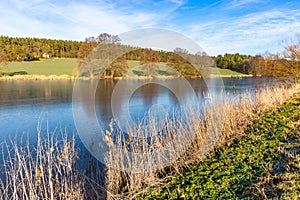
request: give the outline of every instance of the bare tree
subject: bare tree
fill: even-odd
[[[205,51],[201,52],[203,51],[198,51],[198,53],[197,51],[195,55],[198,56],[209,56]]]
[[[157,76],[157,70],[159,70],[159,68],[158,64],[160,61],[160,59],[159,52],[155,51],[151,49],[143,49],[143,50],[140,61],[140,65],[142,65],[142,68],[146,75],[146,76],[150,77],[150,76],[154,77]]]
[[[120,42],[120,37],[119,39],[118,35],[113,35],[106,33],[102,33],[97,37],[97,41],[98,43],[111,44],[119,44]]]
[[[78,71],[80,76],[99,77],[103,75],[116,76],[120,76],[120,74],[124,73],[128,67],[122,56],[123,49],[119,44],[120,40],[117,35],[113,35],[106,33],[102,33],[97,37],[92,37],[86,38],[80,47],[78,54]],[[121,57],[115,61],[113,60],[117,57]]]
[[[186,49],[177,47],[178,48],[176,48],[173,50],[175,54],[176,53],[179,54],[177,53],[182,54],[188,54],[188,50]]]
[[[300,35],[299,35],[295,38],[297,39],[293,41],[289,44],[285,46],[285,50],[282,54],[285,59],[283,62],[284,66],[287,67],[288,70],[293,77],[295,82],[298,83],[300,82]]]
[[[5,51],[3,50],[1,51],[0,52],[0,77],[2,73],[1,71],[4,69],[2,68],[5,68],[8,64],[8,59]]]

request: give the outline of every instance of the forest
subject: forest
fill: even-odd
[[[55,57],[62,58],[60,57],[69,58],[76,58],[80,47],[82,43],[78,41],[64,40],[51,39],[41,38],[19,38],[4,36],[0,36],[0,52],[2,60],[11,61],[34,61],[44,57],[45,58]]]

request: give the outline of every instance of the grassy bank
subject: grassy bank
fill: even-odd
[[[52,80],[61,79],[65,79],[66,75],[71,76],[76,76],[76,68],[78,64],[76,59],[70,58],[55,58],[53,59],[48,59],[40,61],[22,62],[10,62],[6,67],[2,69],[2,73],[3,72],[7,74],[12,74],[16,73],[17,74],[21,72],[26,72],[28,75],[23,75],[7,76],[0,79],[7,80],[11,80],[16,79],[20,80],[29,79],[54,79]],[[245,74],[240,73],[226,69],[212,68],[211,67],[210,71],[213,77],[214,75],[219,74],[224,77],[237,76],[245,76]],[[138,65],[139,67],[139,61],[128,60],[127,62],[129,68],[127,74],[128,78],[144,78],[135,70]],[[158,69],[160,76],[165,78],[172,77],[172,73],[169,74],[165,63],[160,63]],[[54,76],[65,76],[61,78]]]
[[[300,193],[300,94],[298,93],[295,97],[276,109],[271,109],[249,124],[243,136],[218,149],[203,162],[188,169],[183,174],[168,180],[166,186],[144,195],[141,199],[204,199],[208,198],[219,199],[238,199],[242,198],[259,199],[300,199]]]
[[[284,87],[274,88],[266,88],[256,92],[255,99],[250,99],[250,94],[246,94],[235,98],[225,99],[222,103],[211,100],[212,106],[205,109],[205,115],[203,119],[196,110],[191,110],[188,115],[189,117],[188,122],[184,122],[179,119],[174,123],[171,121],[166,123],[166,132],[172,136],[175,132],[180,139],[179,146],[172,138],[164,137],[163,141],[167,140],[169,145],[175,148],[169,150],[172,154],[167,155],[177,159],[171,162],[169,167],[154,171],[148,171],[137,173],[133,171],[121,172],[114,169],[126,169],[122,162],[118,162],[125,158],[119,157],[117,148],[111,148],[107,160],[112,164],[107,167],[107,189],[118,198],[124,199],[125,198],[133,199],[137,197],[139,193],[143,193],[151,188],[164,188],[159,194],[162,196],[155,196],[152,198],[175,198],[180,197],[184,198],[186,194],[184,190],[180,191],[180,187],[184,187],[188,182],[181,180],[175,181],[170,189],[162,186],[170,184],[166,179],[177,174],[181,174],[187,169],[192,169],[200,162],[206,160],[207,156],[217,147],[221,147],[225,145],[234,138],[240,138],[249,125],[259,114],[264,112],[269,109],[282,104],[295,93],[299,93],[299,84],[289,88]],[[156,163],[150,162],[153,160],[144,160],[142,165],[151,169],[156,167],[165,160],[166,155],[161,154],[155,159]],[[140,141],[133,151],[140,148],[147,151],[154,147],[165,146],[158,141],[150,145],[145,141]],[[200,180],[189,177],[192,187],[201,187]],[[142,135],[156,128],[150,125],[149,130],[131,129],[138,132]],[[130,166],[140,166],[141,160],[139,159],[132,159]],[[207,179],[213,178],[212,174],[203,170],[202,172]],[[183,154],[179,151],[186,146],[185,144],[190,144]],[[243,159],[243,155],[232,155],[236,159]],[[196,194],[198,189],[194,188],[190,190]],[[169,190],[176,194],[168,196]],[[189,137],[192,133],[197,133],[195,137]],[[235,180],[230,178],[227,184]],[[234,171],[225,172],[233,175]],[[177,196],[177,187],[179,187],[179,195]],[[124,157],[129,156],[125,152]],[[238,169],[244,167],[238,165]],[[214,186],[208,184],[208,188]],[[192,196],[186,196],[186,198],[192,198]],[[219,165],[213,169],[218,169]],[[221,158],[215,158],[216,161]]]
[[[241,73],[227,69],[223,69],[214,67],[210,67],[209,70],[209,71],[213,78],[214,77],[218,76],[225,77],[229,77],[244,76],[248,76],[245,74]],[[138,66],[139,66],[140,62],[138,61],[129,60],[127,61],[129,69],[129,70],[127,74],[132,77],[133,76],[137,76],[135,71]],[[163,74],[165,76],[172,76],[173,73],[174,75],[174,72],[168,70],[166,63],[160,63],[159,66],[159,74]]]

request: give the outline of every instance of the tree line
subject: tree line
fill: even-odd
[[[51,39],[41,38],[31,38],[27,37],[21,38],[4,36],[0,36],[0,57],[2,61],[5,60],[8,62],[13,61],[31,61],[38,60],[41,58],[59,57],[70,58],[76,58],[80,47],[82,43],[78,41],[64,40]]]
[[[155,50],[148,48],[135,47],[126,45],[122,45],[118,36],[105,33],[101,33],[98,37],[90,37],[85,39],[80,46],[77,57],[79,65],[78,72],[79,70],[79,75],[86,76],[107,76],[116,77],[124,75],[129,68],[128,67],[127,60],[132,60],[139,61],[142,71],[137,72],[138,75],[151,76],[157,76],[159,69],[159,63],[164,63],[168,66],[176,71],[180,76],[189,77],[200,77],[199,69],[203,77],[204,69],[213,65],[212,59],[205,52],[199,52],[195,54],[191,54],[187,50],[178,47],[172,52],[169,51]],[[124,52],[124,54],[119,53],[121,56],[114,60],[111,60],[114,54],[118,54],[118,52]],[[91,59],[98,62],[91,65],[92,61]]]
[[[268,54],[264,56],[260,55],[253,56],[247,55],[240,55],[239,53],[233,54],[228,54],[220,55],[213,57],[214,61],[216,67],[223,69],[228,69],[246,74],[251,74],[255,76],[260,76],[283,77],[294,77],[295,82],[300,80],[300,40],[297,41],[292,43],[286,46],[284,51],[280,53],[274,54]]]
[[[214,57],[214,62],[216,67],[223,69],[228,69],[239,72],[243,73],[248,74],[250,70],[250,64],[251,60],[253,57],[249,55],[240,55],[239,53],[231,54],[225,53],[227,54],[221,55],[217,55],[219,56]]]

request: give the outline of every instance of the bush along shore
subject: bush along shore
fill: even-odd
[[[44,75],[22,75],[16,74],[18,75],[8,76],[4,76],[0,77],[0,80],[6,81],[15,80],[70,80],[75,79],[77,78],[72,76],[66,75],[52,75],[48,76]]]
[[[125,78],[126,79],[138,79],[142,80],[147,79],[153,79],[153,77],[139,76],[116,77],[100,77],[102,78],[94,77],[95,78],[87,77],[78,77],[67,75],[68,74],[62,75],[48,75],[50,76],[42,75],[36,75],[20,74],[22,71],[19,72],[15,72],[15,74],[10,76],[11,75],[8,75],[0,76],[0,80],[7,80],[5,81],[12,80],[76,80],[74,79],[79,80],[102,79],[115,79],[117,80]],[[253,77],[252,75],[212,75],[208,78],[232,78]],[[175,79],[180,77],[173,76],[175,77],[169,76],[159,76],[154,78],[159,79]],[[198,77],[187,77],[190,78],[200,78]]]
[[[242,136],[233,140],[225,145],[217,149],[203,162],[186,169],[182,175],[177,175],[173,178],[167,180],[164,187],[157,189],[140,196],[139,199],[204,199],[208,198],[219,199],[239,199],[243,198],[250,199],[300,199],[300,93],[297,93],[293,98],[277,108],[273,108],[262,114],[256,119],[250,123]]]

